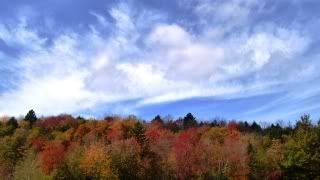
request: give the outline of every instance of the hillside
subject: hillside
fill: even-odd
[[[253,123],[230,121],[197,122],[195,117],[190,113],[178,120],[162,119],[159,115],[149,122],[140,121],[132,115],[126,118],[114,117],[107,117],[99,120],[78,118],[67,115],[37,118],[35,112],[31,111],[23,119],[17,120],[13,117],[9,119],[4,118],[0,125],[0,176],[4,179],[122,179],[293,179],[319,179],[320,165],[320,124],[312,125],[309,116],[305,115],[292,127],[282,127],[278,124],[263,128],[257,123]]]

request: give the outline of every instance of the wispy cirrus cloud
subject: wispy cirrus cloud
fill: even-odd
[[[284,26],[272,21],[265,20],[257,21],[260,14],[268,13],[271,9],[266,2],[251,0],[209,1],[192,1],[192,6],[181,3],[177,7],[191,9],[193,18],[189,22],[198,21],[194,25],[186,24],[179,20],[173,21],[170,13],[157,10],[136,7],[133,2],[113,4],[103,12],[88,8],[87,16],[95,19],[88,24],[84,31],[81,25],[62,30],[57,19],[50,23],[51,31],[58,25],[59,33],[43,33],[40,27],[30,25],[29,16],[21,17],[11,23],[0,22],[0,39],[6,46],[19,49],[19,53],[14,56],[8,52],[0,49],[0,61],[6,62],[10,59],[15,62],[15,71],[10,71],[19,78],[13,80],[18,86],[8,86],[8,90],[0,91],[0,114],[16,115],[33,108],[41,114],[54,114],[64,112],[70,113],[93,109],[102,104],[111,104],[135,99],[135,103],[130,103],[130,108],[124,108],[128,114],[130,110],[137,113],[137,108],[149,105],[192,98],[203,97],[233,98],[275,92],[289,91],[293,85],[314,78],[314,73],[306,73],[307,69],[299,72],[300,80],[293,78],[302,67],[313,67],[314,61],[307,63],[302,62],[313,43],[311,34],[306,34],[302,27],[293,22],[289,25]],[[1,73],[0,82],[5,76]],[[258,17],[252,17],[254,13]],[[76,30],[81,27],[81,31]]]

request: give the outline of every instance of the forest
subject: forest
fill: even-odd
[[[102,119],[88,119],[64,114],[56,116],[38,117],[34,111],[30,110],[25,117],[18,118],[12,117],[2,117],[0,123],[0,178],[7,180],[48,180],[52,179],[75,180],[91,180],[118,179],[122,180],[141,179],[165,180],[176,179],[182,180],[191,179],[221,180],[226,179],[320,179],[320,121],[314,124],[309,115],[302,115],[300,119],[296,120],[294,125],[286,126],[277,123],[262,127],[260,123],[241,121],[229,121],[218,119],[210,121],[200,121],[189,112],[185,117],[176,119],[158,116],[151,120],[143,121],[134,116],[121,117],[117,116],[107,116]]]

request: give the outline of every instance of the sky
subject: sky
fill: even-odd
[[[265,122],[297,120],[303,113],[310,113],[312,118],[317,119],[320,115],[320,50],[320,1],[314,0],[137,0],[0,0],[0,115],[17,116],[25,114],[29,110],[33,108],[38,115],[53,115],[64,113],[93,117],[102,117],[106,115],[128,115],[133,114],[141,118],[148,120],[158,114],[164,116],[181,117],[190,112],[200,119],[220,118]]]

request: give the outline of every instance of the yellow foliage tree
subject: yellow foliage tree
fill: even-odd
[[[80,164],[80,168],[83,174],[87,177],[91,179],[117,179],[117,176],[113,173],[111,168],[110,165],[111,161],[106,148],[104,145],[100,144],[92,144],[84,150],[84,155],[82,160]]]

